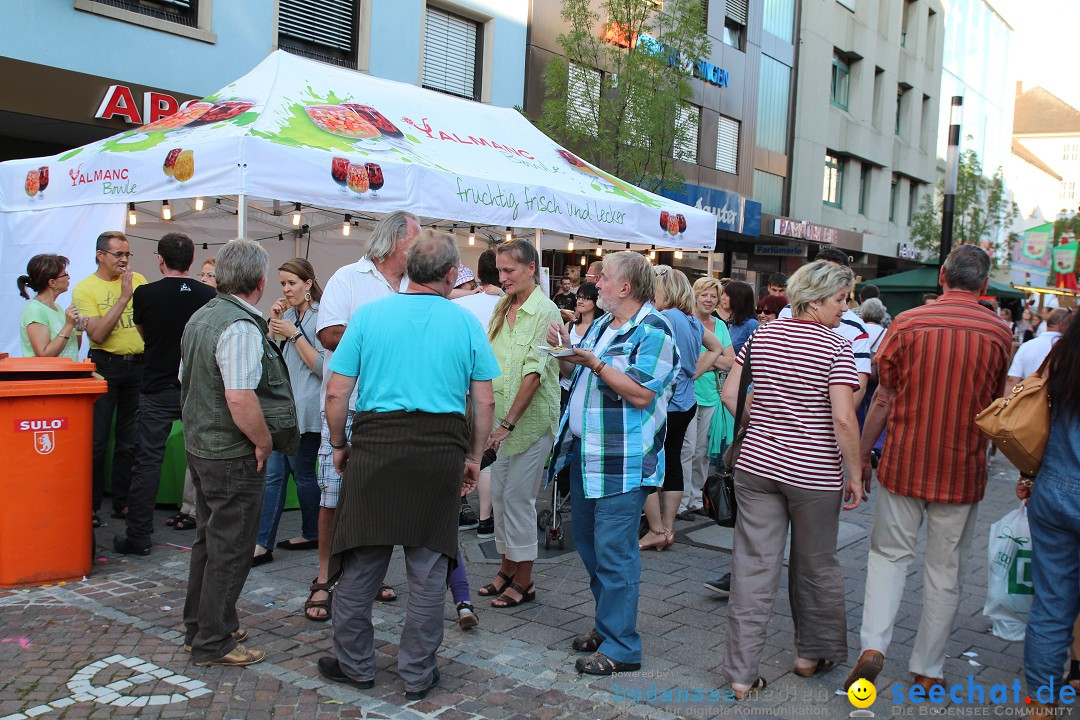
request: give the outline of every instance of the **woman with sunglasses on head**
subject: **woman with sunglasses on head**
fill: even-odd
[[[54,254],[39,254],[30,259],[27,266],[27,274],[19,277],[17,283],[21,297],[31,301],[24,306],[20,321],[20,337],[23,355],[27,357],[65,357],[77,361],[81,337],[78,312],[74,303],[62,311],[55,301],[69,289],[70,277],[66,269],[69,263],[68,258]],[[36,292],[32,301],[26,291],[27,286]]]

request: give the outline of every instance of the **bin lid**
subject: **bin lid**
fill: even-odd
[[[108,384],[94,373],[96,365],[89,360],[75,361],[68,358],[44,357],[31,357],[17,358],[0,356],[0,397],[12,396],[95,393],[104,393]]]

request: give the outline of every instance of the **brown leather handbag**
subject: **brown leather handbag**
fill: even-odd
[[[1022,474],[1034,476],[1040,468],[1050,432],[1051,401],[1048,391],[1047,379],[1042,376],[1047,363],[1045,359],[1038,371],[1017,383],[1010,395],[998,399],[976,416],[975,423],[1003,454]]]

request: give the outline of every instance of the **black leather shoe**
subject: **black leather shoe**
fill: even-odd
[[[327,656],[319,659],[317,664],[321,675],[327,679],[336,682],[346,684],[359,689],[370,689],[374,687],[374,679],[360,681],[352,678],[346,675],[341,668],[338,660],[334,657]]]
[[[266,564],[273,562],[273,551],[267,551],[267,552],[253,557],[252,566],[258,566]]]
[[[125,535],[115,535],[113,541],[113,547],[115,552],[126,555],[148,556],[151,552],[151,545],[142,546],[136,545]]]
[[[704,583],[704,587],[709,590],[710,590],[720,597],[728,597],[730,594],[730,580],[731,576],[729,572],[717,580],[709,583]]]
[[[440,673],[437,667],[433,671],[431,683],[425,688],[421,690],[412,691],[406,690],[405,695],[406,699],[410,701],[415,701],[424,699],[430,691],[430,690],[438,685],[440,681]]]

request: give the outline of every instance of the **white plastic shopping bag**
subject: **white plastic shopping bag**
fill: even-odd
[[[1026,506],[1021,507],[1008,513],[990,527],[988,554],[989,577],[987,587],[987,596],[983,613],[994,621],[992,631],[995,636],[1010,641],[1019,641],[1024,639],[1027,620],[1033,597],[1033,587],[1031,569],[1032,548]]]

